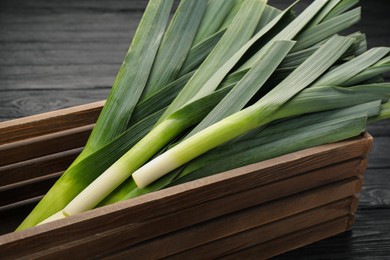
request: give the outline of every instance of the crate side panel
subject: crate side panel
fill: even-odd
[[[338,218],[347,216],[348,214],[347,210],[340,210],[338,205],[331,205],[318,208],[305,212],[262,226],[257,227],[228,237],[223,239],[212,242],[196,248],[167,257],[169,259],[216,259],[237,251],[243,250],[252,246],[272,240],[303,229],[307,229]],[[246,258],[238,258],[241,259],[248,259]]]
[[[132,245],[160,235],[193,225],[204,221],[240,210],[262,203],[298,192],[292,184],[298,182],[307,185],[303,190],[316,187],[315,183],[322,185],[322,181],[320,177],[326,175],[309,176],[314,174],[309,173],[299,178],[294,178],[270,185],[264,186],[244,192],[239,193],[183,210],[176,210],[170,215],[163,215],[158,214],[154,219],[150,219],[151,209],[141,212],[136,212],[132,211],[127,214],[122,216],[123,219],[118,226],[118,219],[105,218],[105,222],[99,222],[94,219],[80,222],[79,225],[70,228],[66,226],[59,229],[54,229],[34,236],[26,237],[23,240],[11,241],[0,247],[0,252],[12,254],[18,253],[22,254],[24,252],[15,250],[20,247],[25,249],[28,254],[35,252],[45,254],[44,252],[49,248],[61,246],[61,248],[76,248],[78,252],[82,251],[88,254],[97,250],[101,252],[109,250],[121,248],[125,245]],[[343,181],[353,189],[352,194],[358,192],[361,188],[361,179],[353,178],[352,185],[350,180]],[[346,196],[351,194],[350,189],[341,189],[340,192],[349,192]],[[45,226],[53,226],[60,223],[60,222],[54,223],[50,223]],[[37,230],[44,227],[43,225],[35,228]],[[56,236],[55,240],[48,238]],[[286,187],[292,187],[287,191]]]
[[[247,190],[269,183],[295,176],[310,169],[317,168],[323,165],[329,165],[330,158],[334,158],[338,161],[346,160],[351,158],[364,156],[367,151],[367,139],[361,137],[339,143],[312,148],[263,162],[258,164],[251,165],[213,176],[150,194],[131,200],[88,212],[68,219],[20,232],[3,236],[4,244],[2,248],[12,249],[21,245],[33,252],[35,250],[40,251],[41,239],[47,237],[57,237],[56,241],[49,241],[47,247],[52,243],[65,244],[71,236],[73,240],[88,238],[97,234],[107,236],[111,233],[118,234],[134,229],[140,228],[140,223],[145,223],[154,218],[186,209],[197,205],[201,208],[203,203],[219,199],[223,200],[227,196]],[[123,238],[127,239],[134,239],[136,243],[164,234],[152,232],[141,238]],[[208,219],[194,218],[184,225],[192,225]],[[292,192],[288,193],[277,195],[280,197],[288,195]],[[280,186],[278,190],[274,188],[272,192],[283,190]],[[129,219],[135,222],[129,224]],[[165,233],[173,231],[166,229]],[[107,224],[102,227],[101,223]],[[233,209],[231,212],[240,209]],[[217,214],[211,217],[218,217]],[[261,202],[251,202],[256,204]]]
[[[330,221],[328,222],[295,232],[286,235],[265,243],[240,251],[221,257],[225,260],[244,259],[253,259],[254,256],[257,259],[266,259],[286,252],[324,239],[344,232],[350,229],[354,221],[354,215],[349,215],[349,216]]]
[[[309,210],[315,207],[320,207],[328,203],[333,204],[327,206],[340,212],[340,216],[354,211],[356,207],[358,198],[352,195],[344,200],[345,194],[334,192],[335,187],[328,187],[330,188],[317,189],[273,202],[268,203],[232,214],[188,228],[160,237],[154,239],[126,249],[121,252],[111,255],[110,257],[123,259],[132,256],[136,256],[140,258],[152,258],[154,259],[166,257],[198,246],[242,232],[255,227],[279,220],[281,218],[285,218],[295,214]],[[333,196],[325,196],[330,193]]]

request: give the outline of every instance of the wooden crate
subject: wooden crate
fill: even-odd
[[[268,258],[282,253],[343,232],[351,228],[358,203],[358,194],[361,190],[363,175],[367,165],[367,156],[371,147],[372,137],[366,133],[359,137],[337,143],[315,147],[240,168],[149,194],[133,199],[90,211],[79,215],[23,231],[0,235],[0,259],[25,257],[29,259],[40,258],[70,257],[83,259],[91,257],[112,258],[152,259],[166,257],[174,259],[199,259],[220,257],[229,259]],[[2,225],[8,225],[17,218],[18,209],[32,207],[59,177],[81,150],[104,103],[99,102],[6,122],[0,123],[0,211]]]

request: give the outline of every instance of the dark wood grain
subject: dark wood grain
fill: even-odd
[[[388,222],[390,218],[390,210],[377,209],[375,210],[359,210],[356,215],[356,221],[351,231],[297,250],[293,251],[282,256],[277,257],[274,259],[303,259],[307,260],[324,259],[388,259],[390,247],[390,239],[389,235],[390,231],[390,226]],[[378,225],[382,228],[377,228]]]
[[[314,227],[319,226],[323,223],[343,216],[347,213],[348,215],[348,206],[341,210],[337,207],[341,206],[336,204],[336,210],[330,207],[324,207],[317,210],[313,210],[307,213],[305,212],[299,214],[280,221],[252,229],[227,238],[219,240],[191,250],[167,257],[169,259],[176,259],[178,260],[187,258],[194,259],[206,259],[210,256],[214,259],[218,258],[237,259],[247,259],[251,257],[259,259],[263,259],[273,255],[265,255],[265,252],[257,251],[255,253],[247,249],[251,247],[256,247],[257,244],[265,243],[270,240],[280,238],[286,236],[291,233],[297,233],[301,230],[305,230]],[[283,252],[281,248],[275,247],[272,243],[270,247],[277,253]],[[289,247],[291,242],[284,243],[284,247]]]
[[[390,162],[389,158],[390,152],[390,138],[388,137],[383,137],[379,136],[375,138],[370,156],[370,168],[377,169],[390,169]]]
[[[215,257],[219,254],[224,253],[231,250],[231,246],[219,244],[221,239],[227,239],[227,237],[233,235],[234,230],[240,232],[236,237],[241,243],[245,243],[241,238],[246,236],[246,233],[240,233],[269,223],[280,219],[272,219],[276,217],[284,218],[310,209],[314,206],[318,207],[324,205],[328,202],[332,201],[329,205],[323,206],[320,210],[333,208],[337,213],[336,217],[331,210],[329,211],[330,219],[342,216],[354,211],[353,206],[357,206],[357,198],[353,197],[346,199],[342,199],[346,193],[342,193],[333,186],[328,186],[321,189],[312,190],[300,195],[278,200],[273,203],[268,203],[235,213],[229,215],[221,220],[216,219],[182,230],[137,245],[117,254],[111,256],[115,258],[127,258],[136,255],[142,258],[148,258],[158,259],[172,255],[177,254],[176,258],[182,257],[181,259],[190,254],[198,258],[202,259],[210,257]],[[263,234],[261,238],[271,240],[271,237]],[[272,233],[272,237],[276,237],[281,234]],[[324,222],[323,216],[317,221]],[[334,202],[338,197],[341,201]],[[228,230],[223,227],[229,226]],[[331,193],[331,197],[326,195]],[[212,245],[217,243],[218,246]]]
[[[26,140],[0,145],[0,156],[2,159],[0,162],[0,167],[3,166],[49,155],[65,151],[83,147],[85,144],[91,132],[94,125],[88,125],[58,132],[37,137],[30,138]]]
[[[286,251],[301,247],[303,245],[315,242],[321,239],[338,234],[351,228],[354,220],[354,216],[348,216],[346,217],[342,217],[304,230],[293,232],[265,243],[225,256],[221,259],[259,259],[257,258],[266,259],[276,255],[283,250]],[[326,257],[323,259],[334,259],[332,258],[327,258],[325,253],[320,257]]]
[[[66,170],[70,165],[76,158],[82,150],[81,148],[74,149],[45,156],[21,162],[0,167],[0,173],[1,177],[0,182],[0,186],[4,186],[24,181],[42,177],[50,174]]]
[[[390,169],[368,169],[365,174],[365,178],[364,182],[365,184],[362,191],[360,201],[360,209],[368,210],[369,209],[390,209]]]
[[[27,116],[38,114],[51,110],[58,110],[64,108],[90,103],[96,100],[104,100],[107,96],[109,90],[104,88],[102,89],[89,90],[87,96],[84,90],[52,90],[46,91],[46,90],[16,91],[11,91],[1,92],[0,100],[0,104],[1,117],[10,118],[19,118],[20,115]]]
[[[0,188],[0,209],[6,207],[11,208],[16,203],[43,196],[51,187],[60,176],[62,172],[58,173],[52,174],[51,175],[24,183],[6,188]]]
[[[382,121],[369,125],[367,129],[373,136],[378,137],[390,137],[390,120],[386,120]]]
[[[34,115],[20,119],[12,120],[0,123],[0,144],[6,144],[31,138],[54,133],[78,127],[90,125],[95,123],[105,101],[99,101],[101,102],[96,102],[60,110],[43,114]],[[45,127],[36,127],[44,124]]]

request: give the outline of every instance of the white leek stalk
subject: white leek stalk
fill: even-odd
[[[136,171],[132,176],[138,187],[143,188],[173,170],[183,165],[189,161],[210,150],[249,131],[267,123],[272,119],[272,114],[278,110],[281,106],[299,92],[308,86],[322,74],[346,51],[353,41],[352,39],[338,36],[334,36],[282,82],[255,104],[220,121],[185,140],[179,144],[153,160]],[[310,68],[310,73],[304,72]]]

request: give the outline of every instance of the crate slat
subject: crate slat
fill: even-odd
[[[66,170],[74,160],[78,156],[82,150],[81,148],[74,149],[33,159],[22,162],[4,166],[0,167],[0,187],[27,181],[45,176],[50,175],[54,173]]]
[[[306,245],[313,243],[349,230],[352,226],[354,219],[354,215],[351,215],[343,217],[302,230],[280,237],[268,242],[237,252],[221,257],[225,260],[246,259],[266,259]]]
[[[349,212],[351,200],[337,202],[297,214],[293,216],[245,231],[195,248],[167,257],[169,259],[213,259],[220,258],[230,253],[248,248],[257,244],[266,242],[288,234],[302,230],[342,217],[346,216],[351,213]],[[239,258],[243,260],[247,258]]]
[[[41,114],[13,120],[2,122],[0,124],[0,144],[8,143],[23,140],[30,138],[65,130],[87,125],[94,124],[101,110],[104,105],[105,101],[100,101],[92,103]]]
[[[60,176],[62,172],[58,173],[54,173],[54,174],[35,179],[37,181],[27,181],[24,183],[19,183],[15,185],[11,185],[7,187],[0,187],[0,210],[4,206],[12,207],[12,204],[42,196],[53,186],[55,182]]]
[[[49,134],[35,137],[15,142],[0,145],[0,158],[2,158],[0,162],[0,167],[3,166],[20,162],[65,151],[83,147],[85,144],[89,136],[94,125],[87,125]]]

